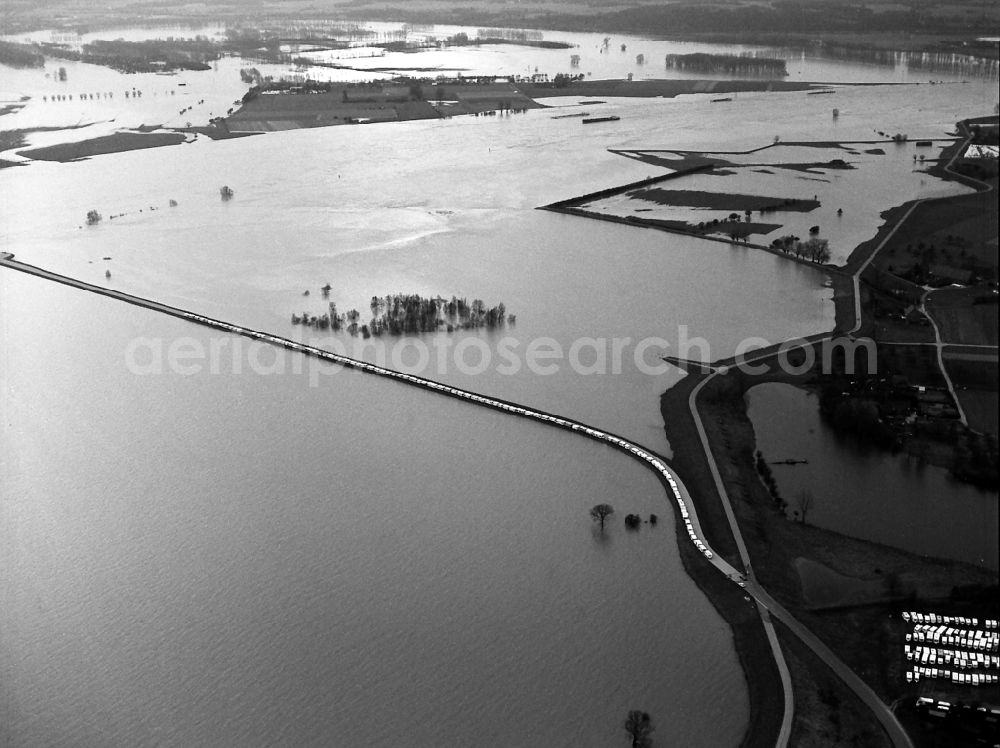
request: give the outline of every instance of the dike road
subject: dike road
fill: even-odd
[[[760,586],[754,576],[750,557],[706,433],[697,405],[698,395],[711,380],[737,365],[748,365],[774,359],[785,344],[781,344],[712,363],[695,362],[667,357],[668,362],[686,369],[690,367],[706,375],[692,390],[689,396],[689,408],[701,441],[704,454],[738,549],[741,563],[746,570],[746,590],[755,600],[781,676],[785,699],[785,713],[778,741],[779,746],[785,746],[790,735],[793,704],[791,681],[778,644],[772,621],[777,619],[814,652],[871,711],[883,728],[895,748],[913,748],[912,741],[890,707],[824,643]],[[925,200],[915,200],[859,263],[855,262],[850,269],[853,295],[854,323],[842,336],[853,341],[863,325],[860,280],[864,272],[899,229]],[[939,366],[955,402],[960,403],[943,361],[944,342],[932,316],[926,312],[925,303],[929,294],[925,294],[920,308],[934,327]],[[834,341],[840,334],[836,330],[805,337],[796,342],[796,347],[805,347]],[[943,166],[944,171],[954,174],[953,164],[963,154],[971,141],[971,135],[967,131],[965,139]],[[980,180],[961,178],[978,184],[982,191],[993,190],[992,186]]]
[[[690,392],[689,406],[745,571],[737,570],[705,542],[694,503],[684,483],[670,470],[664,457],[630,440],[579,421],[366,362],[275,335],[218,320],[152,300],[88,283],[15,260],[13,254],[0,252],[0,267],[4,267],[232,334],[242,335],[264,344],[277,346],[337,365],[386,378],[474,404],[577,433],[625,453],[656,474],[679,513],[689,537],[704,559],[754,599],[778,668],[784,693],[784,713],[775,745],[785,748],[790,740],[794,707],[791,679],[771,620],[776,618],[816,654],[871,710],[896,748],[912,748],[913,744],[892,711],[877,694],[817,637],[759,585],[754,576],[748,552],[697,409],[697,395],[710,380],[738,364],[748,364],[774,358],[780,346],[774,346],[727,360],[708,363],[669,358],[665,360],[682,368],[695,368],[708,375]],[[860,276],[883,247],[923,200],[916,200],[852,273],[855,320],[845,336],[852,338],[862,325]],[[834,339],[836,331],[808,336],[798,342],[807,347]],[[951,173],[954,162],[972,140],[967,131],[965,141],[943,168]],[[944,344],[935,323],[936,346],[949,388],[955,394],[941,359]],[[544,207],[570,213],[577,198]],[[659,182],[676,174],[642,180],[642,184]],[[972,178],[987,190],[993,187]]]
[[[687,488],[668,466],[665,457],[633,441],[610,432],[592,427],[577,420],[476,393],[426,378],[383,367],[265,332],[230,323],[110,288],[96,285],[15,260],[11,253],[0,253],[0,266],[160,313],[216,330],[246,337],[263,344],[277,346],[347,368],[367,373],[572,432],[623,452],[656,474],[683,521],[690,541],[705,559],[731,582],[741,587],[755,602],[778,668],[783,689],[784,710],[775,745],[779,748],[787,747],[791,734],[794,709],[791,677],[770,618],[777,618],[824,660],[873,711],[890,733],[896,748],[911,748],[911,744],[892,714],[868,687],[807,629],[765,591],[754,579],[750,559],[707,440],[695,403],[698,392],[712,378],[725,370],[716,363],[703,367],[712,372],[691,392],[691,410],[734,536],[745,571],[734,567],[711,548],[705,540],[694,503]],[[773,357],[774,349],[751,353],[742,360],[747,362]],[[829,337],[823,334],[810,337],[810,342]]]
[[[0,266],[164,314],[189,322],[224,332],[244,336],[264,344],[277,346],[347,368],[379,376],[412,386],[572,432],[605,444],[624,453],[655,473],[667,491],[668,497],[676,506],[691,542],[707,561],[737,585],[744,581],[740,572],[717,554],[705,543],[696,511],[687,488],[669,468],[663,456],[635,442],[610,432],[595,428],[576,420],[448,385],[434,380],[405,373],[268,333],[233,324],[113,289],[99,286],[15,260],[11,253],[0,253]]]

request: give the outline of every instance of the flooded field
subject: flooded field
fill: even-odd
[[[764,199],[778,208],[753,211],[753,221],[766,224],[750,241],[767,244],[785,234],[804,238],[814,235],[829,241],[833,264],[843,264],[854,247],[872,237],[881,222],[880,213],[888,207],[882,200],[887,193],[899,201],[940,197],[970,193],[971,189],[955,182],[944,182],[925,173],[951,140],[896,143],[873,133],[872,141],[812,146],[778,144],[748,153],[697,153],[720,166],[706,173],[687,174],[652,187],[633,190],[578,206],[584,210],[605,215],[679,221],[694,229],[713,220],[723,224],[706,232],[710,235],[727,237],[729,215],[735,211],[742,220],[744,211],[734,205],[715,207],[685,205],[684,192],[732,194]],[[683,159],[686,154],[660,151],[641,151],[638,155],[666,168]],[[819,205],[809,210],[781,208],[783,202],[813,198]],[[681,194],[659,198],[661,190],[677,191]]]
[[[5,351],[0,371],[12,397],[0,448],[3,501],[0,627],[0,725],[21,744],[306,744],[334,735],[344,745],[612,744],[628,707],[650,709],[664,738],[683,745],[737,745],[747,724],[747,692],[729,630],[681,569],[671,524],[595,539],[586,509],[603,500],[626,512],[666,514],[660,487],[621,456],[565,435],[347,373],[317,379],[275,370],[261,376],[243,359],[189,375],[167,365],[142,377],[129,364],[136,346],[226,345],[191,326],[5,272],[0,277]],[[621,120],[596,128],[551,116],[580,110],[580,101],[542,100],[553,107],[513,117],[469,118],[290,131],[216,142],[190,134],[189,143],[62,164],[35,162],[0,171],[0,249],[28,263],[233,322],[393,363],[394,347],[291,325],[291,314],[324,313],[330,299],[367,317],[371,296],[398,293],[503,301],[518,320],[511,328],[425,335],[396,350],[402,367],[420,345],[447,353],[422,365],[424,375],[585,421],[668,453],[658,398],[681,375],[658,360],[663,353],[722,359],[750,336],[773,342],[832,328],[831,292],[821,271],[743,248],[535,210],[542,204],[667,172],[610,150],[740,152],[781,141],[852,143],[857,170],[833,174],[755,173],[766,192],[818,195],[822,230],[840,252],[877,230],[877,211],[944,187],[913,172],[912,147],[865,155],[873,128],[937,139],[996,95],[988,79],[962,83],[956,74],[949,85],[843,87],[832,96],[769,92],[741,95],[721,112],[708,93],[668,100],[613,98],[586,108]],[[0,117],[4,129],[55,127],[24,134],[29,146],[61,143],[141,125],[179,127],[222,114],[247,90],[238,72],[248,61],[224,57],[208,72],[129,76],[82,63],[48,60],[43,70],[3,71],[4,98],[20,107]],[[618,36],[604,52],[601,36],[546,33],[576,49],[460,48],[348,60],[354,69],[257,65],[263,74],[372,81],[392,74],[367,68],[395,66],[524,74],[567,72],[572,51],[590,77],[656,77],[667,52],[734,50]],[[803,58],[788,66],[791,79],[901,83],[931,76],[883,66]],[[498,352],[505,336],[522,357],[534,340],[563,352],[554,372],[500,371]],[[568,352],[584,340],[588,357],[617,340],[624,354],[622,368],[571,367]],[[485,367],[456,365],[459,344],[494,356]],[[133,28],[106,33],[139,40],[168,32]],[[376,39],[393,38],[400,25],[371,26]],[[369,730],[372,711],[386,715],[378,736]],[[973,530],[982,514],[974,507],[960,521]],[[844,207],[842,226],[825,211]],[[90,209],[105,219],[86,226]]]

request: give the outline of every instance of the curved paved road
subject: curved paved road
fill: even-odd
[[[91,284],[14,260],[12,254],[0,255],[0,265],[209,327],[240,335],[373,374],[389,378],[473,403],[576,432],[625,452],[656,473],[677,505],[691,541],[711,564],[735,584],[742,574],[711,549],[703,538],[695,507],[686,486],[668,469],[664,458],[634,442],[577,421],[382,367],[277,336],[217,320],[147,299]],[[794,711],[791,679],[771,619],[772,615],[780,620],[824,661],[871,708],[898,748],[912,748],[912,744],[894,715],[871,689],[810,631],[800,623],[756,582],[746,547],[711,449],[696,404],[697,395],[710,380],[720,373],[720,369],[710,365],[711,373],[693,389],[689,397],[689,406],[746,573],[745,589],[755,600],[781,677],[785,706],[777,743],[780,748],[788,745]],[[877,254],[922,201],[916,201],[852,275],[855,300],[855,323],[848,335],[856,333],[861,328],[860,276]],[[747,364],[773,357],[773,350],[743,357],[742,361]],[[833,333],[809,337],[813,343],[833,338]],[[956,154],[944,168],[950,170]],[[942,346],[938,337],[939,357]]]
[[[732,580],[738,575],[737,570],[717,554],[705,543],[695,508],[688,489],[668,467],[665,458],[654,451],[613,433],[591,427],[579,421],[500,399],[486,396],[429,379],[386,368],[289,339],[226,322],[113,289],[99,286],[14,260],[11,254],[0,254],[0,265],[45,279],[104,296],[218,330],[247,337],[265,344],[278,346],[339,365],[422,388],[471,403],[564,429],[606,444],[632,457],[656,474],[677,506],[691,542],[714,567]]]
[[[771,606],[762,604],[760,595],[763,591],[755,581],[748,551],[730,502],[718,467],[710,448],[706,431],[696,405],[697,397],[702,388],[713,378],[720,373],[720,369],[714,367],[712,372],[693,388],[689,396],[689,407],[706,455],[708,464],[719,495],[746,574],[746,589],[756,601],[757,609],[779,671],[784,697],[784,710],[776,745],[780,748],[787,746],[790,739],[794,712],[793,688],[789,670],[778,641],[776,632],[768,614]],[[769,357],[773,354],[763,354],[761,358]]]
[[[920,311],[931,323],[934,333],[938,364],[959,415],[960,420],[964,426],[968,427],[968,420],[944,361],[944,348],[947,343],[943,340],[940,329],[933,316],[927,309],[927,304],[934,289],[927,288],[920,301]],[[947,164],[943,167],[945,171],[957,174],[952,167],[959,155],[965,152],[971,142],[972,137],[971,132],[962,147],[955,152]],[[981,180],[963,175],[958,175],[967,180],[975,182],[983,187],[978,192],[989,192],[995,190],[992,185]],[[964,124],[960,125],[964,130]]]
[[[621,450],[657,473],[676,503],[692,542],[709,562],[734,583],[743,578],[741,573],[711,549],[703,538],[694,503],[682,481],[668,469],[664,458],[634,442],[576,421],[506,401],[485,396],[428,379],[406,374],[277,336],[220,321],[147,299],[91,284],[14,260],[13,255],[0,253],[0,265],[45,279],[102,295],[202,325],[236,334],[326,360],[336,364],[396,380],[470,402],[573,431]],[[872,709],[897,748],[913,748],[908,735],[879,697],[817,637],[800,623],[756,582],[747,549],[709,444],[696,404],[697,395],[707,382],[720,373],[720,367],[702,365],[712,371],[689,395],[689,405],[746,573],[745,589],[755,601],[778,667],[784,692],[785,707],[777,743],[782,748],[787,745],[791,732],[793,709],[793,694],[790,676],[770,616],[778,618],[809,647]],[[855,303],[855,324],[846,334],[853,335],[861,328],[860,276],[877,254],[922,201],[916,201],[852,275]],[[747,364],[773,357],[773,350],[741,358]],[[834,333],[808,337],[812,343],[833,339]],[[962,148],[944,168],[949,171]],[[939,359],[942,345],[938,334]]]
[[[747,571],[747,590],[755,600],[779,668],[785,694],[785,708],[778,745],[785,746],[790,735],[794,706],[790,676],[769,617],[777,618],[839,676],[844,683],[870,708],[885,730],[896,748],[912,748],[913,744],[893,713],[870,687],[833,653],[822,641],[765,591],[756,581],[745,544],[698,411],[696,401],[700,390],[721,371],[716,369],[691,390],[689,406],[700,436],[704,452],[738,548],[742,562]],[[751,354],[744,359],[747,364],[774,357],[773,351],[755,356]]]
[[[702,367],[712,370],[689,394],[689,407],[701,439],[704,452],[740,554],[741,561],[747,571],[747,590],[756,601],[780,672],[785,694],[785,711],[779,737],[779,746],[786,745],[790,734],[793,706],[791,681],[769,617],[774,616],[783,623],[842,679],[844,683],[871,709],[897,748],[912,748],[911,740],[892,712],[870,687],[847,666],[817,637],[807,628],[800,623],[756,582],[746,547],[696,405],[698,394],[707,383],[726,369],[717,363]],[[855,319],[853,327],[845,333],[852,337],[862,326],[860,276],[900,227],[923,201],[919,200],[912,204],[852,274]],[[936,325],[934,325],[940,367],[954,397],[954,389],[947,374],[942,357],[943,345]],[[748,364],[774,357],[774,350],[743,356],[742,363]],[[971,139],[971,135],[943,168],[954,173],[952,166],[959,154],[963,153]],[[835,338],[832,332],[824,335],[810,336],[808,340],[813,344]],[[990,189],[990,185],[980,182]]]

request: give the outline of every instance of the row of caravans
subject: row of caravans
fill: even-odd
[[[906,634],[906,640],[916,642],[929,642],[952,645],[974,650],[995,652],[1000,651],[1000,635],[993,632],[955,628],[943,625],[935,627],[929,624],[917,624],[912,632]]]
[[[999,680],[997,676],[992,674],[966,673],[933,667],[918,666],[906,673],[906,681],[913,684],[924,678],[931,679],[945,679],[957,684],[977,686],[997,684]]]
[[[644,461],[659,473],[669,483],[691,541],[706,558],[712,559],[714,554],[697,534],[677,482],[664,463],[654,455],[624,439],[575,422],[452,387],[430,380],[362,361],[280,337],[252,330],[198,315],[188,313],[187,317],[193,321],[289,349],[302,352],[349,367],[417,385],[514,414],[532,418],[583,433],[590,437],[613,445]]]
[[[972,617],[940,615],[940,614],[904,611],[901,618],[908,623],[921,624],[943,624],[949,626],[963,626],[975,628],[980,626],[980,619]],[[982,626],[986,629],[997,629],[999,621],[994,619],[983,619]]]
[[[961,650],[945,649],[923,646],[912,646],[907,643],[904,647],[905,659],[925,665],[939,665],[953,667],[966,670],[971,669],[1000,669],[1000,657],[980,652],[972,652]]]

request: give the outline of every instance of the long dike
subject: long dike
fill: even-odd
[[[539,206],[537,210],[542,210],[642,228],[659,230],[664,232],[732,245],[734,240],[720,235],[707,234],[693,228],[689,230],[658,219],[643,218],[635,216],[621,216],[590,211],[581,206],[593,201],[605,198],[716,168],[720,164],[706,163],[633,182],[604,189]],[[821,268],[831,273],[840,271],[831,265],[818,265],[804,258],[799,258],[767,245],[747,241],[737,244],[743,248],[751,248],[761,250],[798,263]],[[610,152],[620,154],[613,150]]]
[[[540,207],[539,209],[557,212],[566,212],[571,211],[578,205],[595,200],[613,196],[626,191],[650,186],[667,181],[714,168],[716,165],[712,163],[706,163],[633,182],[604,189],[554,202]]]
[[[467,402],[563,429],[602,443],[623,452],[654,472],[677,508],[691,542],[709,562],[734,582],[741,578],[739,572],[710,548],[704,539],[695,509],[685,486],[668,468],[665,458],[651,450],[613,433],[591,427],[579,421],[525,406],[499,398],[489,397],[426,378],[383,367],[275,335],[237,325],[120,291],[95,285],[15,260],[11,253],[0,254],[0,266],[110,298],[223,332],[240,335],[265,344],[277,346],[341,366],[382,377]]]

